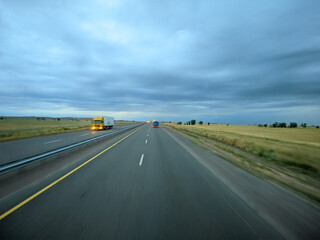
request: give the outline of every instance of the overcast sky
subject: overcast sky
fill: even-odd
[[[19,116],[83,116],[110,115],[118,119],[184,121],[192,119],[221,123],[232,123],[247,124],[295,121],[320,124],[320,0],[274,0],[236,0],[232,1],[166,0],[125,1],[117,0],[75,1],[67,0],[0,0],[0,115]]]

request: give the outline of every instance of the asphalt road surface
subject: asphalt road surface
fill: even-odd
[[[36,183],[1,200],[0,239],[247,239],[283,239],[284,235],[279,233],[275,224],[265,219],[245,201],[199,161],[162,127],[155,129],[148,124],[126,134],[126,138],[115,139],[113,143],[109,143],[104,146],[105,151],[98,155],[100,150],[94,153],[96,157],[88,159],[81,165],[68,175],[56,173],[43,180],[39,179]],[[308,239],[319,237],[318,232],[312,232]],[[48,178],[53,178],[58,181],[48,182]],[[11,207],[15,208],[7,212]],[[314,221],[320,221],[317,217]],[[299,228],[304,226],[294,226]]]
[[[88,130],[57,134],[18,140],[3,142],[0,143],[0,165],[8,163],[13,161],[32,156],[52,150],[58,148],[75,143],[95,137],[104,134],[122,129],[127,127],[130,125],[118,125],[120,126],[115,126],[111,129],[106,130],[102,131],[94,131]]]

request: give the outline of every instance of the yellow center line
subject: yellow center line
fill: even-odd
[[[113,147],[127,138],[139,130],[143,128],[144,127],[141,127],[118,141],[96,155],[79,166],[69,172],[55,181],[50,184],[37,192],[17,205],[1,215],[0,217],[0,221],[1,220],[24,205],[41,194],[61,181],[70,175],[84,166],[99,156]]]

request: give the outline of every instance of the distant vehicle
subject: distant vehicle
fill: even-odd
[[[156,128],[160,127],[159,126],[159,121],[155,121],[154,119],[153,123],[153,127]]]
[[[113,127],[115,122],[113,117],[99,116],[100,117],[95,117],[92,121],[92,125],[91,130],[100,130],[109,129]]]

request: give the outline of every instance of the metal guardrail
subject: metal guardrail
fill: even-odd
[[[1,165],[0,166],[0,175],[13,171],[18,169],[32,164],[45,159],[62,153],[75,148],[83,145],[97,140],[103,138],[117,134],[122,132],[139,126],[143,124],[139,124],[125,128],[112,132],[105,134],[86,140],[76,143],[72,144],[43,153],[30,157],[25,158]]]

